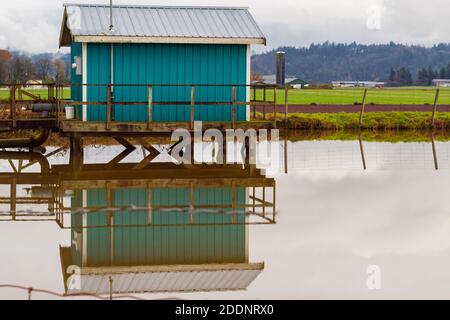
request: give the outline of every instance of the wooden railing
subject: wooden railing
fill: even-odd
[[[231,106],[232,121],[233,128],[237,128],[237,110],[238,106],[254,106],[253,118],[256,118],[256,106],[263,106],[263,120],[267,120],[267,106],[273,107],[274,119],[276,119],[277,113],[277,103],[276,98],[277,88],[273,86],[253,85],[220,85],[198,84],[148,84],[150,85],[139,84],[73,84],[73,86],[80,86],[84,88],[101,87],[105,87],[106,91],[106,101],[65,101],[66,105],[86,106],[93,105],[102,105],[106,106],[106,118],[105,123],[107,131],[111,129],[111,124],[113,121],[113,107],[117,105],[126,106],[141,105],[147,105],[148,112],[147,124],[150,128],[153,122],[155,106],[190,106],[190,126],[193,130],[195,119],[195,108],[199,106]],[[190,101],[155,101],[155,88],[173,88],[190,88]],[[114,88],[127,87],[131,88],[135,87],[147,89],[147,101],[115,101],[114,96]],[[225,90],[229,89],[231,94],[231,101],[202,101],[196,99],[196,94],[200,88],[221,88]],[[257,90],[262,90],[265,92],[270,89],[274,91],[274,101],[267,101],[265,94],[264,100],[258,99],[256,94]],[[238,90],[245,88],[246,91],[244,100],[238,100]],[[289,89],[290,88],[286,87],[286,96]],[[251,95],[252,89],[254,93],[253,98]],[[250,92],[250,97],[247,96]]]

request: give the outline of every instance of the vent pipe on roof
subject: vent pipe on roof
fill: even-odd
[[[113,17],[113,0],[110,0],[110,22],[109,31],[113,33],[114,32]]]

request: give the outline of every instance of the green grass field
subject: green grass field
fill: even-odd
[[[369,89],[366,100],[366,104],[395,104],[399,105],[406,104],[422,105],[427,104],[433,104],[435,99],[436,89],[429,87],[410,87],[406,88],[395,88]],[[292,89],[289,93],[289,104],[353,104],[362,102],[364,89],[360,88],[354,89]],[[450,104],[450,88],[442,88],[440,93],[439,104]],[[35,95],[40,95],[43,99],[47,98],[47,89],[31,89],[27,91]],[[9,99],[9,91],[5,89],[0,89],[0,100],[5,100]],[[284,103],[284,90],[278,90],[277,97],[277,102],[281,104]],[[267,90],[266,96],[266,100],[273,101],[273,90]],[[70,89],[66,88],[64,92],[64,97],[70,100]],[[263,90],[257,90],[257,97],[260,101],[263,97]],[[27,96],[23,96],[24,100],[29,100]]]
[[[436,88],[426,87],[409,87],[407,88],[395,88],[369,89],[366,100],[366,104],[413,104],[417,105],[430,104],[434,104]],[[360,88],[354,89],[292,89],[289,93],[289,104],[353,104],[362,102],[363,98],[364,89]],[[450,88],[441,88],[439,104],[450,104]],[[284,94],[284,90],[278,90],[277,97],[277,102],[281,104],[285,102]],[[266,95],[266,99],[273,101],[273,90],[267,90]],[[260,100],[263,98],[263,90],[257,91],[257,99]],[[252,91],[252,99],[254,95]]]
[[[48,96],[48,90],[46,89],[32,89],[26,90],[26,89],[24,90],[34,95],[39,96],[43,99],[46,99]],[[10,93],[8,89],[1,89],[0,87],[0,100],[8,100],[10,96]],[[64,98],[66,99],[70,99],[70,90],[69,88],[65,88],[64,93]],[[23,95],[23,100],[30,100],[32,99],[28,97],[24,95]],[[16,94],[16,99],[19,99],[18,94]]]

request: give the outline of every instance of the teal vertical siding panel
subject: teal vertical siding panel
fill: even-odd
[[[110,44],[101,44],[89,43],[87,46],[88,61],[87,72],[87,83],[93,85],[104,84],[108,84],[111,82],[110,71],[110,56],[111,52],[110,48]],[[87,91],[87,100],[93,102],[107,102],[107,87],[103,86],[88,86]],[[87,117],[88,121],[106,121],[106,104],[101,104],[97,105],[87,105]]]
[[[115,67],[114,78],[116,84],[154,84],[153,100],[162,102],[175,101],[190,101],[190,87],[157,87],[161,84],[202,84],[227,85],[232,84],[245,85],[247,77],[246,72],[247,54],[245,45],[211,45],[189,44],[116,44],[114,52]],[[147,103],[148,99],[148,93],[147,88],[127,87],[115,87],[115,100],[126,102],[143,102],[140,106],[119,105],[115,108],[113,118],[117,121],[147,121],[148,117]],[[153,106],[153,122],[169,122],[190,121],[190,105]],[[230,105],[218,106],[196,105],[195,119],[202,121],[231,121],[231,109]],[[231,102],[231,87],[215,87],[196,87],[196,101],[215,102],[223,100]],[[245,121],[245,106],[238,106],[238,121]],[[246,89],[241,86],[238,90],[238,100],[246,101]],[[88,69],[92,72],[104,72],[101,63],[97,69]],[[93,80],[108,77],[98,75],[89,77]],[[101,45],[97,45],[94,50],[102,52]],[[103,62],[107,64],[108,59],[103,58]],[[97,91],[96,96],[101,95]]]
[[[246,45],[212,45],[190,44],[114,44],[114,83],[118,85],[114,87],[114,100],[120,102],[142,102],[142,105],[117,105],[113,107],[113,120],[124,122],[138,121],[145,122],[148,118],[148,91],[146,87],[126,86],[118,86],[127,84],[154,85],[153,94],[153,100],[162,102],[175,101],[190,101],[191,87],[160,87],[159,84],[180,84],[245,85],[247,78]],[[88,44],[88,83],[95,84],[105,84],[110,83],[110,44]],[[190,120],[190,105],[153,106],[153,122],[177,122]],[[195,119],[199,121],[231,121],[232,111],[231,106],[227,105],[195,105]],[[196,101],[212,102],[232,100],[231,88],[223,86],[212,86],[208,87],[197,87],[195,97]],[[106,105],[88,106],[88,121],[106,121]],[[88,92],[88,101],[107,101],[107,91],[105,87],[89,87]],[[237,121],[246,121],[246,106],[238,106]],[[239,101],[246,101],[246,87],[237,87],[237,97]]]
[[[82,101],[82,75],[77,75],[75,69],[71,68],[71,75],[70,73],[71,81],[71,100],[76,101]],[[82,44],[75,42],[71,44],[71,64],[75,62],[75,57],[82,57]],[[77,119],[82,119],[82,107],[80,104],[79,106],[75,106],[76,110],[76,115]]]
[[[146,265],[189,264],[225,263],[241,263],[246,262],[246,225],[225,225],[191,226],[189,213],[176,210],[165,209],[160,211],[154,210],[152,218],[153,227],[148,227],[148,210],[124,210],[117,212],[113,212],[114,230],[114,235],[112,240],[106,212],[92,213],[88,215],[88,227],[104,226],[104,228],[88,228],[88,266],[103,266],[110,265],[123,266]],[[190,190],[183,188],[178,189],[155,189],[150,191],[145,189],[121,189],[113,190],[112,196],[113,206],[122,207],[134,206],[140,208],[147,208],[149,199],[148,195],[151,191],[153,207],[160,206],[180,206],[188,208],[190,201]],[[233,219],[231,213],[231,188],[200,189],[195,190],[195,205],[225,205],[224,212],[216,213],[208,212],[195,214],[195,224],[216,224],[231,223]],[[106,207],[106,190],[88,190],[88,208]],[[245,204],[245,188],[238,188],[236,192],[236,203],[241,205]],[[235,219],[236,224],[245,222],[244,210],[238,210]],[[110,260],[111,242],[113,240],[113,253],[114,261]]]
[[[92,227],[87,229],[87,263],[89,267],[102,266],[111,264],[110,256],[111,234],[109,228],[96,228],[100,226],[108,226],[108,217],[106,212],[102,211],[97,212],[87,214],[87,226]],[[87,204],[88,208],[102,208],[106,207],[106,190],[87,190]]]

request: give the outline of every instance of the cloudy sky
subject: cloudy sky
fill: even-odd
[[[446,0],[280,0],[157,0],[121,0],[114,3],[121,4],[203,5],[248,6],[268,38],[268,48],[259,48],[258,51],[283,45],[306,46],[313,42],[333,41],[340,42],[385,43],[391,41],[412,44],[431,45],[440,42],[450,42],[448,12],[450,12],[450,2]],[[2,0],[0,4],[0,48],[12,48],[33,52],[54,51],[58,50],[58,39],[62,14],[62,4],[70,0],[20,0],[8,1]],[[77,3],[108,3],[108,0],[73,0]]]

